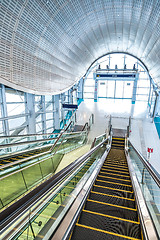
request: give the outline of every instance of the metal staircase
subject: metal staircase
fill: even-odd
[[[90,193],[81,213],[73,230],[70,236],[69,240],[102,239],[106,239],[108,240],[113,239],[142,239],[140,223],[139,219],[133,191],[131,183],[130,176],[128,169],[127,163],[124,152],[124,138],[113,137],[112,142],[112,146],[111,150],[106,159],[102,167]]]

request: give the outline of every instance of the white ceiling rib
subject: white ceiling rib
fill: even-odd
[[[96,59],[110,52],[124,52],[129,53],[142,60],[148,68],[151,75],[155,82],[160,85],[160,0],[60,0],[1,0],[0,5],[1,10],[0,13],[0,76],[1,82],[18,89],[34,93],[47,94],[55,94],[61,92],[70,87],[83,75],[91,64]]]

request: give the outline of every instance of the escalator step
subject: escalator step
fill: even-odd
[[[78,222],[78,224],[89,226],[93,228],[100,229],[106,231],[107,231],[121,235],[122,235],[135,238],[141,238],[141,235],[140,224],[135,222],[135,223],[123,220],[117,218],[108,217],[102,214],[102,215],[97,214],[90,212],[88,212],[84,210],[82,213]]]
[[[102,192],[102,194],[98,193],[92,191],[89,196],[89,199],[101,202],[110,203],[115,205],[124,206],[126,207],[135,209],[135,201],[129,200],[125,198],[113,196],[109,194],[108,195],[104,195]]]
[[[101,175],[113,177],[117,177],[121,179],[129,180],[130,178],[130,176],[126,176],[121,174],[109,172],[101,170],[99,174]]]
[[[119,174],[123,176],[130,176],[129,173],[127,173],[120,171],[122,172],[115,170],[111,169],[113,170],[105,168],[102,166],[101,171],[110,172],[110,173]]]
[[[126,184],[121,184],[117,183],[117,184],[111,181],[107,181],[99,180],[97,179],[95,183],[97,185],[108,187],[118,189],[129,191],[132,191],[132,186],[131,186],[127,184],[125,185]]]
[[[98,231],[94,229],[88,228],[78,225],[76,225],[74,229],[73,233],[70,239],[68,240],[124,240],[124,238],[122,237],[117,236],[110,234],[107,233],[103,231]]]
[[[131,181],[130,180],[120,179],[112,177],[102,176],[104,175],[98,175],[97,179],[99,180],[110,181],[114,182],[118,184],[118,183],[123,184],[131,185]]]
[[[103,169],[104,167],[107,171],[108,169],[111,170],[122,173],[129,174],[129,173],[128,169],[121,169],[117,167],[109,166],[103,165]]]
[[[121,165],[120,165],[112,163],[111,163],[106,162],[102,165],[108,167],[112,167],[117,168],[123,170],[128,170],[128,166],[126,165],[127,166]]]
[[[108,194],[112,195],[126,198],[130,199],[134,199],[134,193],[132,192],[128,192],[122,191],[115,189],[106,188],[98,185],[94,185],[92,191],[98,192],[106,194]]]
[[[85,206],[85,210],[91,211],[108,215],[116,217],[130,220],[135,221],[137,222],[138,220],[137,211],[124,208],[111,205],[104,204],[92,201],[91,199],[91,201],[88,199]]]

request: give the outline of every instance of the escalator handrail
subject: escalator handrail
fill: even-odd
[[[76,160],[60,171],[32,190],[21,198],[5,209],[0,213],[0,219],[2,219],[1,227],[3,228],[7,226],[12,221],[20,215],[20,213],[28,209],[29,208],[39,200],[49,191],[53,188],[61,181],[65,178],[75,170],[85,161],[100,147],[104,144],[107,139],[103,140],[103,141],[93,148],[88,152]]]
[[[61,132],[57,139],[53,145],[50,149],[50,152],[52,152],[55,147],[57,143],[63,135],[65,133],[72,123],[72,121],[71,121],[65,130]],[[61,143],[60,146],[62,143],[61,141]]]
[[[129,142],[131,146],[132,146],[134,150],[137,154],[139,157],[141,161],[144,165],[154,180],[160,189],[160,179],[158,175],[157,174],[154,169],[147,160],[140,152],[139,150],[135,148],[135,147],[130,141],[129,139]]]
[[[51,152],[50,150],[42,153],[39,153],[35,155],[28,157],[27,157],[23,159],[21,159],[11,163],[5,164],[1,166],[0,165],[0,169],[2,169],[6,168],[10,166],[16,165],[16,164],[30,160],[34,158],[42,157],[43,156],[47,154],[50,154]],[[15,153],[13,153],[12,156],[14,156],[18,154],[19,152]],[[0,159],[3,158],[4,160],[4,155],[2,155],[1,154]],[[31,150],[36,150],[37,148],[33,149],[31,149],[27,152],[31,152]],[[81,134],[85,132],[84,130],[84,132],[76,132],[76,134],[79,133],[78,134],[80,133]],[[67,137],[64,139],[69,139],[74,137]],[[63,142],[64,141],[62,141],[59,146],[60,147]],[[11,154],[8,156],[11,157]],[[55,151],[54,154],[56,153]],[[46,141],[45,139],[44,141]],[[46,146],[47,148],[47,145]]]
[[[57,137],[52,137],[54,138],[39,139],[35,140],[31,140],[22,142],[10,143],[4,144],[0,144],[0,148],[7,148],[19,145],[23,145],[31,143],[44,142],[52,140],[57,139]],[[65,134],[70,136],[71,135],[81,134],[82,133],[87,131],[79,131],[77,132],[69,133],[65,133]]]
[[[101,137],[104,136],[106,136],[106,133],[100,135],[96,137],[95,137],[93,141],[90,149],[92,149],[95,145],[96,140]]]

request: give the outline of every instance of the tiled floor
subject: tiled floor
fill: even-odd
[[[131,125],[131,131],[130,139],[134,146],[147,158],[147,148],[149,147],[153,148],[153,154],[151,155],[150,162],[156,170],[160,173],[160,141],[154,124],[148,116],[147,103],[141,102],[136,102],[136,104],[131,104],[131,100],[121,100],[103,99],[99,99],[98,102],[94,102],[91,98],[81,103],[77,112],[77,124],[83,124],[88,121],[89,118],[92,113],[94,114],[94,123],[91,128],[89,136],[89,142],[91,143],[95,137],[102,134],[106,131],[108,125],[109,117],[110,113],[112,117],[112,124],[113,128],[126,129],[129,120],[129,116],[133,117],[132,118]]]
[[[61,170],[77,159],[81,156],[89,151],[91,146],[88,144],[87,144],[83,146],[64,155],[64,156],[59,165],[55,173],[59,172]]]

